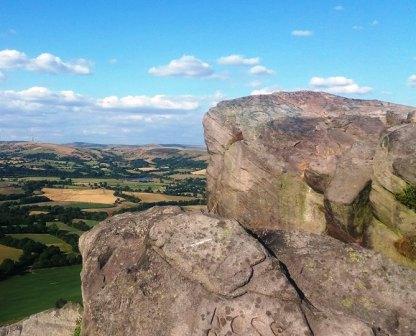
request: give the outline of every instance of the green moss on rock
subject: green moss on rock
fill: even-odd
[[[401,193],[397,194],[396,195],[396,199],[403,204],[409,208],[415,211],[416,211],[416,186],[414,186],[408,185]]]
[[[412,236],[407,236],[403,237],[395,242],[394,244],[397,251],[404,256],[412,260],[412,261],[416,261],[416,235]]]

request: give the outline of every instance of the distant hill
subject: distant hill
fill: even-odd
[[[132,170],[151,165],[161,165],[166,162],[177,165],[179,161],[185,161],[192,166],[191,161],[207,162],[208,157],[205,148],[197,146],[191,146],[176,144],[161,145],[157,144],[141,145],[125,145],[95,144],[80,142],[65,144],[40,143],[25,141],[1,141],[0,146],[0,177],[9,176],[61,176],[65,177],[84,176],[107,176],[130,177]]]

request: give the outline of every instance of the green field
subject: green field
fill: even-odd
[[[88,186],[89,183],[93,184],[96,183],[105,182],[111,187],[115,187],[118,185],[123,187],[127,186],[134,189],[151,187],[154,191],[164,187],[165,185],[164,183],[156,182],[143,182],[125,179],[107,178],[72,178],[72,180],[75,185],[73,186],[64,186],[66,187],[77,188],[77,186]],[[6,180],[10,182],[18,180],[19,181],[38,181],[42,180],[55,181],[61,180],[57,177],[34,177],[30,177],[12,178],[6,178]]]
[[[79,219],[79,221],[83,221],[84,222],[89,226],[92,228],[93,227],[99,223],[101,222],[95,220]],[[74,221],[76,221],[75,219]]]
[[[89,183],[93,184],[96,183],[102,183],[106,182],[109,186],[113,188],[117,186],[125,187],[127,186],[133,189],[141,189],[145,188],[150,187],[154,190],[157,190],[164,187],[166,183],[154,182],[143,182],[131,180],[124,179],[106,178],[72,178],[74,184],[88,186]]]
[[[2,325],[22,319],[30,315],[53,307],[56,301],[61,298],[71,301],[81,302],[80,273],[81,269],[80,265],[36,270],[30,273],[20,276],[15,276],[0,282],[0,325]]]
[[[83,209],[96,209],[107,208],[111,206],[111,204],[90,203],[84,202],[56,202],[53,201],[49,202],[33,203],[21,205],[23,207],[27,207],[38,206],[40,207],[45,206],[56,206],[71,207],[75,207]]]
[[[83,209],[98,209],[107,208],[111,206],[111,204],[90,203],[83,202],[60,202],[60,205],[67,207],[75,207]]]
[[[0,187],[0,195],[11,195],[22,194],[24,193],[23,189],[22,189],[18,187],[11,186],[8,186],[4,187]]]
[[[15,248],[3,245],[0,244],[0,264],[3,260],[7,259],[18,260],[21,255],[22,255],[23,251],[20,249]]]
[[[72,252],[72,248],[69,244],[58,238],[54,236],[47,234],[9,234],[11,237],[19,239],[28,238],[33,240],[44,244],[48,246],[53,245],[59,247],[61,251],[68,253]]]
[[[54,224],[61,230],[64,230],[69,232],[74,233],[80,236],[83,232],[83,231],[77,229],[66,224],[62,222],[56,221],[52,222],[47,222],[46,224],[48,227]]]

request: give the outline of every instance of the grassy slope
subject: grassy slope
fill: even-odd
[[[3,245],[0,245],[0,263],[5,259],[7,259],[18,260],[21,255],[22,255],[23,251],[20,249],[18,249],[11,247]]]
[[[80,236],[83,232],[82,231],[68,225],[62,222],[56,221],[52,222],[46,222],[47,226],[50,226],[55,224],[59,229],[67,231],[71,233],[74,233]]]
[[[34,234],[27,233],[23,234],[11,234],[9,235],[17,239],[28,238],[38,242],[42,243],[48,246],[53,245],[59,247],[61,251],[68,253],[72,252],[72,248],[69,244],[58,238],[54,236],[47,234]]]
[[[89,226],[92,228],[93,227],[99,223],[101,222],[95,220],[79,219],[79,220],[84,222]],[[82,231],[81,234],[83,233]]]
[[[81,266],[79,265],[72,266],[35,270],[34,272],[20,276],[15,276],[0,282],[0,325],[17,321],[30,315],[53,307],[56,301],[60,298],[73,301],[81,302],[80,274]]]

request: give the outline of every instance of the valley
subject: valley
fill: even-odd
[[[178,205],[189,211],[199,211],[205,207],[205,172],[207,157],[204,148],[159,145],[139,146],[114,146],[79,144],[59,145],[18,142],[0,142],[0,325],[12,322],[66,301],[81,301],[81,295],[79,274],[81,265],[81,259],[78,248],[78,239],[82,234],[110,216],[127,211],[140,211],[156,205]]]

